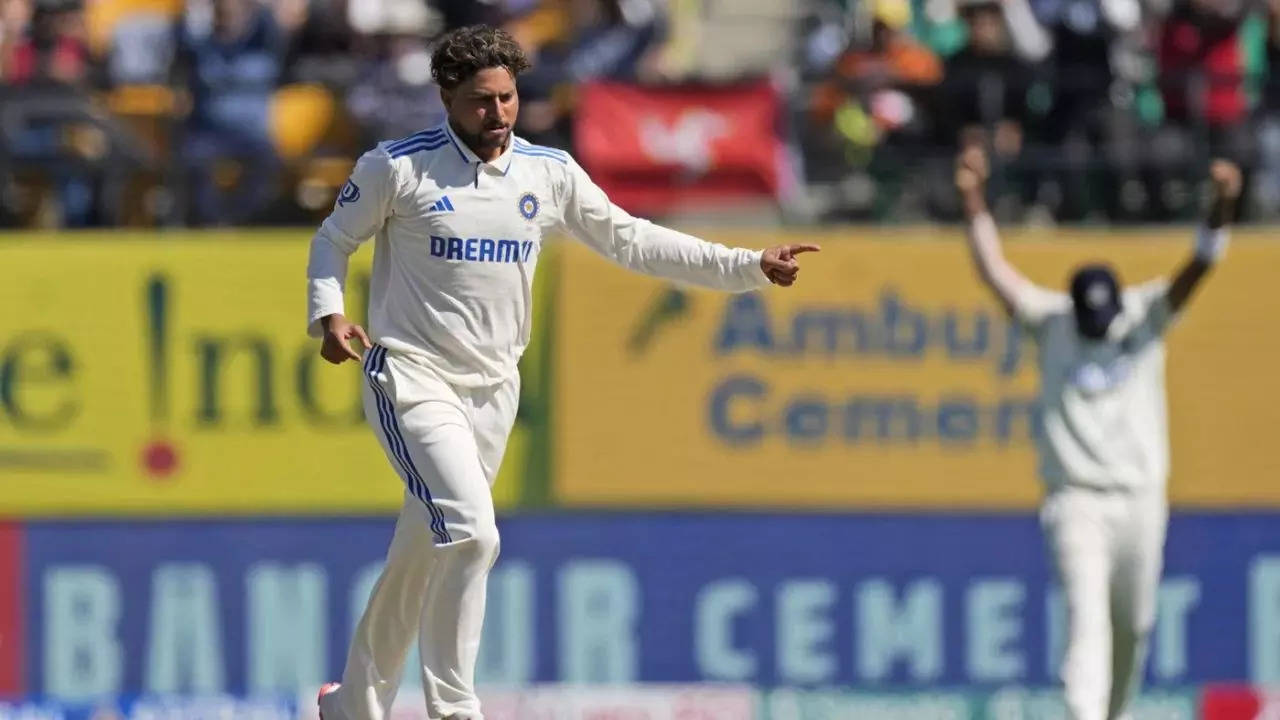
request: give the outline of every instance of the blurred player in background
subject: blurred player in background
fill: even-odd
[[[1067,645],[1061,671],[1069,714],[1075,720],[1122,719],[1140,680],[1148,634],[1154,623],[1167,519],[1166,482],[1169,470],[1164,335],[1196,288],[1223,255],[1241,184],[1239,168],[1222,160],[1212,164],[1213,207],[1195,239],[1194,252],[1170,282],[1160,279],[1122,289],[1114,270],[1105,264],[1086,264],[1073,274],[1066,294],[1035,286],[1004,258],[996,226],[985,203],[986,157],[980,149],[969,149],[961,155],[954,178],[965,208],[969,244],[979,274],[1011,316],[1027,330],[1038,346],[1043,429],[1038,438],[1039,470],[1048,487],[1040,516],[1067,606]]]
[[[394,142],[384,142],[361,157],[334,208],[312,240],[309,265],[309,333],[323,337],[321,355],[332,363],[362,359],[353,342],[363,345],[365,414],[407,490],[385,565],[352,640],[341,684],[326,685],[319,702],[325,720],[359,720],[387,718],[411,642],[418,639],[429,717],[477,720],[482,717],[473,682],[485,605],[487,576],[500,550],[490,486],[494,481],[515,416],[519,390],[517,363],[530,338],[532,279],[545,236],[562,229],[623,267],[676,281],[734,292],[794,283],[799,270],[795,254],[818,249],[808,245],[780,246],[761,251],[727,248],[637,219],[615,206],[566,152],[527,143],[511,133],[519,110],[515,77],[529,66],[520,48],[507,33],[480,25],[451,32],[435,50],[431,66],[449,116],[444,124]],[[344,316],[343,291],[349,256],[371,235],[376,237],[367,333]]]

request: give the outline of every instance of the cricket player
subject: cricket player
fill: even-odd
[[[352,639],[341,684],[326,685],[318,701],[324,720],[378,720],[387,717],[411,642],[418,641],[430,719],[479,720],[483,717],[473,682],[485,606],[487,576],[500,550],[491,490],[516,413],[519,390],[517,363],[530,338],[533,272],[547,236],[562,230],[623,267],[679,282],[733,292],[794,283],[800,270],[795,255],[819,249],[811,245],[778,246],[762,251],[726,248],[638,219],[612,204],[568,153],[526,142],[512,133],[518,110],[516,78],[529,64],[516,42],[502,30],[476,25],[447,34],[433,54],[431,67],[449,117],[444,124],[396,141],[383,142],[361,157],[311,244],[308,271],[309,333],[323,337],[321,355],[335,365],[351,359],[363,364],[365,415],[407,490],[384,568]],[[370,236],[375,237],[368,333],[344,315],[343,290],[349,256]]]
[[[1074,271],[1066,294],[1039,287],[1020,274],[1004,257],[995,224],[983,199],[988,166],[982,150],[972,149],[960,155],[955,180],[965,208],[969,244],[978,272],[1010,316],[1025,328],[1038,346],[1043,432],[1038,441],[1040,473],[1047,486],[1040,517],[1067,607],[1067,642],[1061,670],[1069,716],[1075,720],[1126,719],[1126,709],[1140,682],[1147,637],[1154,623],[1168,512],[1165,488],[1169,469],[1164,336],[1202,280],[1223,256],[1241,182],[1239,169],[1221,160],[1211,166],[1213,201],[1207,220],[1196,235],[1193,253],[1170,282],[1160,279],[1122,289],[1115,272],[1105,264],[1088,264]]]

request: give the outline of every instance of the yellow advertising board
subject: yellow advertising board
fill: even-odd
[[[958,230],[712,233],[720,242],[758,247],[777,242],[818,241],[823,253],[807,257],[797,286],[737,296],[680,289],[613,268],[581,250],[562,257],[555,332],[557,364],[553,414],[556,500],[569,506],[749,506],[827,508],[1030,508],[1039,500],[1033,442],[1036,383],[1034,346],[1020,341],[974,274]],[[1273,328],[1280,311],[1275,275],[1280,265],[1280,244],[1239,233],[1230,253],[1170,335],[1169,366],[1174,502],[1184,506],[1280,505],[1280,462],[1271,447],[1280,419],[1280,340]],[[1070,270],[1084,259],[1105,258],[1131,283],[1169,272],[1189,254],[1190,231],[1177,228],[1156,233],[1059,232],[1010,242],[1009,255],[1034,281],[1063,288]]]
[[[6,270],[0,293],[4,322],[0,324],[0,516],[111,514],[386,512],[399,506],[402,488],[361,415],[361,374],[355,362],[333,367],[317,356],[318,342],[305,336],[305,268],[309,236],[306,232],[152,235],[17,236],[0,243],[0,266]],[[363,317],[371,249],[364,249],[353,258],[347,300],[352,316]],[[500,503],[510,505],[521,492],[516,472],[508,472],[498,485]],[[529,440],[521,431],[514,440],[513,455],[527,451]],[[519,457],[506,467],[520,469]]]

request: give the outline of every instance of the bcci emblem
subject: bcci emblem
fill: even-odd
[[[520,213],[526,220],[533,220],[537,215],[539,211],[540,205],[536,196],[532,193],[527,192],[520,197],[518,207]]]
[[[349,179],[342,188],[337,201],[338,206],[341,207],[348,203],[353,203],[359,200],[360,194],[360,190],[356,184]]]

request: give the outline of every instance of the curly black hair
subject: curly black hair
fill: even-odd
[[[530,64],[523,50],[510,34],[501,29],[485,25],[474,25],[457,29],[445,35],[432,54],[432,75],[436,83],[443,89],[452,90],[482,70],[495,67],[504,67],[515,77],[529,68]]]

